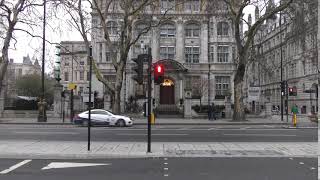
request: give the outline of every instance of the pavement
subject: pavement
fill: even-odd
[[[152,142],[151,148],[151,152],[147,152],[147,142],[135,142],[131,141],[125,142],[98,142],[92,141],[90,144],[90,151],[88,151],[88,141],[76,141],[78,142],[60,140],[56,141],[49,141],[45,140],[0,140],[0,158],[12,158],[63,159],[88,159],[111,158],[126,158],[149,157],[309,157],[314,158],[318,157],[318,142]],[[175,124],[199,124],[204,125],[208,124],[213,125],[217,124],[230,125],[239,125],[244,124],[248,125],[255,124],[267,124],[265,125],[277,124],[284,127],[293,127],[290,123],[280,121],[280,116],[273,116],[269,118],[256,118],[252,117],[244,122],[234,122],[229,119],[222,119],[211,121],[204,119],[156,119],[156,125]],[[55,124],[70,125],[70,121],[67,120],[63,123],[61,118],[48,118],[47,122],[38,123],[36,118],[1,118],[0,125],[11,124]],[[318,128],[317,124],[304,117],[298,117],[298,127],[313,128]],[[136,118],[134,124],[146,124],[146,118]]]
[[[246,121],[233,121],[227,118],[210,121],[207,119],[200,119],[196,118],[192,119],[184,118],[156,118],[155,125],[184,125],[182,124],[189,125],[280,125],[287,128],[295,128],[291,121],[292,117],[290,114],[288,117],[288,122],[286,116],[284,116],[284,121],[281,121],[281,117],[278,115],[273,115],[269,117],[260,117],[248,116]],[[36,118],[0,118],[0,124],[69,124],[71,123],[69,118],[65,118],[64,122],[62,118],[56,118],[48,117],[47,122],[38,122]],[[317,128],[319,123],[311,122],[307,116],[303,116],[299,115],[298,118],[297,128],[307,128],[305,127]],[[133,119],[135,125],[146,125],[147,121],[146,117],[137,117]]]
[[[150,157],[309,157],[316,158],[318,154],[317,150],[318,142],[262,142],[205,142],[207,143],[191,142],[182,143],[180,142],[155,142],[151,144],[151,152],[147,153],[147,143],[143,142],[90,142],[90,151],[88,151],[88,143],[85,141],[80,142],[60,141],[32,140],[14,141],[0,140],[0,158],[12,158],[51,159],[85,159],[108,158],[127,158]]]

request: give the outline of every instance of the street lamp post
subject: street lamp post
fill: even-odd
[[[38,108],[39,112],[38,117],[38,122],[45,122],[47,121],[46,110],[45,93],[44,85],[44,81],[45,63],[45,34],[46,28],[45,30],[46,18],[46,0],[44,0],[43,13],[43,39],[42,46],[43,44],[42,51],[42,71],[41,78],[42,88],[42,92],[41,97],[38,103]]]

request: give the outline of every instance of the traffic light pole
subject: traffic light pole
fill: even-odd
[[[91,126],[91,105],[92,101],[91,97],[92,85],[91,87],[92,77],[92,46],[90,46],[89,54],[90,52],[89,59],[89,101],[88,112],[89,110],[88,117],[88,149],[86,150],[90,151],[91,139],[91,128],[90,130]]]
[[[152,74],[152,60],[151,49],[149,46],[148,51],[148,82],[148,117],[148,141],[147,152],[150,153],[151,151],[151,94],[152,82],[151,78]]]

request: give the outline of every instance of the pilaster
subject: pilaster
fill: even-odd
[[[177,28],[176,29],[176,60],[181,63],[185,62],[184,61],[184,33],[185,35],[184,30],[184,26],[183,21],[181,17],[179,17],[179,18],[176,25]]]

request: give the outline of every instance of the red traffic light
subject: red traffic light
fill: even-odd
[[[161,84],[163,82],[164,76],[164,69],[165,71],[164,66],[163,64],[156,64],[154,67],[154,80],[155,84]]]
[[[164,68],[162,64],[157,64],[155,67],[155,71],[154,69],[155,75],[160,76],[158,75],[163,75],[164,73]]]
[[[156,69],[158,73],[161,73],[162,72],[162,68],[159,64]]]

